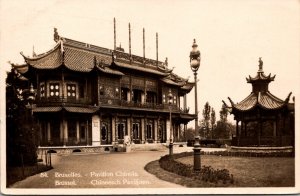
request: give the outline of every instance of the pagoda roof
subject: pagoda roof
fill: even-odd
[[[58,112],[64,109],[68,112],[75,113],[92,113],[96,112],[99,108],[95,107],[71,107],[67,106],[59,107],[49,106],[45,106],[47,107],[37,107],[33,108],[33,112],[37,113],[50,112]]]
[[[258,81],[267,81],[269,82],[274,81],[274,80],[276,76],[277,75],[271,76],[271,74],[270,74],[267,76],[265,75],[263,71],[258,71],[256,76],[255,77],[251,77],[250,74],[248,78],[246,78],[246,79],[248,83],[252,83]]]
[[[289,100],[291,93],[290,93],[284,101],[270,93],[268,89],[268,84],[275,79],[275,75],[273,76],[272,77],[270,73],[267,77],[264,73],[263,70],[263,62],[260,56],[259,61],[259,69],[256,76],[254,77],[249,76],[249,78],[247,78],[247,82],[252,84],[252,91],[249,96],[248,95],[245,99],[238,103],[234,103],[228,96],[228,98],[231,104],[231,108],[223,101],[227,108],[229,108],[231,112],[237,111],[246,112],[258,107],[267,110],[276,110],[288,105]]]
[[[189,91],[194,87],[195,83],[192,83],[187,81],[181,88],[183,90]]]
[[[251,77],[250,74],[248,78],[246,78],[246,79],[248,83],[263,82],[268,82],[268,83],[272,81],[274,81],[276,75],[272,76],[271,75],[270,73],[268,76],[264,74],[263,67],[263,62],[260,56],[259,61],[259,69],[256,76],[255,77]]]
[[[173,69],[169,69],[167,60],[163,62],[134,55],[126,53],[122,51],[105,48],[82,42],[59,36],[55,28],[54,39],[56,42],[55,46],[50,50],[44,53],[37,55],[34,53],[32,57],[26,56],[21,52],[26,64],[18,67],[17,70],[22,74],[27,72],[30,67],[34,69],[47,70],[59,68],[60,66],[64,66],[68,69],[74,71],[88,73],[95,69],[104,73],[117,75],[121,76],[125,74],[120,71],[125,69],[134,70],[147,73],[154,74],[160,77],[162,82],[180,87],[184,90],[191,90],[193,86],[193,83],[189,83],[184,79],[173,73]]]
[[[235,103],[229,98],[228,98],[230,101],[232,110],[245,111],[249,111],[256,107],[260,107],[267,110],[275,110],[281,108],[286,105],[288,104],[289,98],[291,94],[291,92],[288,96],[285,101],[282,100],[278,98],[269,92],[268,91],[266,92],[262,92],[256,93],[252,92],[250,95],[240,102],[239,103]]]

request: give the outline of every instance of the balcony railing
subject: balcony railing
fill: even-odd
[[[80,104],[85,105],[93,103],[91,101],[86,99],[87,98],[81,98],[75,99],[77,98],[61,97],[56,96],[54,97],[42,97],[39,99],[37,101],[38,104],[46,104],[44,103],[50,104],[65,103],[76,104]]]
[[[160,110],[164,110],[169,111],[170,107],[170,105],[168,104],[162,104],[151,102],[144,102],[144,103],[137,101],[138,102],[133,101],[129,101],[117,99],[107,98],[100,98],[99,101],[99,105],[106,106],[115,106],[124,107],[146,109]],[[55,105],[65,103],[65,104],[74,105],[92,105],[97,104],[90,100],[83,98],[75,99],[77,98],[59,97],[42,97],[37,100],[37,105]],[[189,109],[182,109],[180,108],[176,105],[171,105],[172,113],[173,112],[178,112],[187,114],[189,113]]]
[[[133,108],[141,108],[159,110],[168,110],[168,112],[170,108],[169,104],[163,104],[144,102],[145,103],[139,102],[130,101],[115,99],[105,98],[101,98],[100,101],[100,105],[111,106],[109,105],[116,106],[126,107]],[[188,113],[188,110],[182,110],[176,105],[171,105],[173,113],[174,112],[184,112]]]

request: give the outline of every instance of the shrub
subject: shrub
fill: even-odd
[[[176,174],[194,179],[202,180],[208,182],[217,183],[220,181],[224,184],[228,183],[232,183],[234,182],[232,173],[231,175],[230,175],[228,170],[226,169],[219,170],[219,169],[215,170],[210,166],[202,166],[200,172],[195,172],[192,165],[187,165],[176,161],[175,158],[178,158],[186,156],[190,156],[191,153],[184,152],[184,153],[177,154],[172,157],[168,155],[162,157],[159,161],[160,167],[168,171]]]

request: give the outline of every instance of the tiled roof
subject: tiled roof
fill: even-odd
[[[246,79],[248,83],[252,83],[258,81],[274,81],[274,79],[276,75],[272,76],[271,75],[270,73],[268,76],[265,75],[263,71],[258,71],[256,76],[255,77],[251,77],[250,74],[248,78],[246,78]]]
[[[171,85],[180,86],[180,87],[184,85],[184,83],[180,82],[176,82],[166,77],[167,78],[162,78],[161,81],[163,81],[163,82]]]
[[[280,108],[287,104],[286,103],[286,102],[280,99],[273,95],[269,92],[264,92],[254,93],[252,92],[251,94],[242,101],[240,103],[234,104],[230,99],[233,110],[234,109],[236,109],[242,111],[248,111],[252,109],[257,106],[259,106],[265,109],[271,110]]]
[[[184,84],[185,85],[181,87],[181,89],[190,91],[194,86],[196,84],[187,82]]]
[[[132,69],[145,72],[151,73],[159,75],[164,76],[168,75],[168,73],[165,73],[160,71],[156,69],[152,69],[148,67],[141,65],[139,65],[135,64],[137,65],[127,63],[120,61],[116,60],[118,61],[115,61],[115,65],[119,66],[120,67],[131,69]]]
[[[84,107],[66,107],[68,106],[62,107],[58,107],[51,106],[47,107],[39,107],[33,108],[33,112],[37,113],[46,112],[58,112],[62,110],[63,107],[66,111],[76,113],[93,113],[97,111],[99,109],[96,107],[91,108],[89,107],[90,108]]]
[[[95,57],[96,58],[98,62],[102,62],[103,64],[110,65],[111,61],[111,56],[104,55],[97,53],[80,49],[79,49],[72,47],[66,46],[64,47],[65,53],[65,57],[64,64],[70,69],[74,71],[85,72],[90,72],[93,68],[95,66],[94,61]]]
[[[124,75],[121,71],[117,70],[117,67],[140,71],[157,75],[163,77],[162,81],[168,84],[179,86],[184,90],[190,90],[193,86],[187,84],[187,80],[184,79],[171,72],[174,69],[167,69],[167,60],[165,63],[151,59],[141,57],[118,51],[114,51],[109,49],[100,47],[66,38],[58,36],[57,43],[53,49],[45,53],[32,57],[27,57],[22,54],[27,64],[37,69],[55,69],[64,64],[69,70],[80,72],[90,72],[95,68],[104,73],[117,75],[121,76]],[[27,72],[28,68],[22,67],[19,71],[24,73]],[[113,53],[115,57],[113,60]]]
[[[35,107],[37,108],[33,108],[33,112],[39,113],[42,112],[57,112],[62,110],[62,107]]]
[[[23,74],[27,72],[28,70],[28,65],[26,64],[19,65],[17,64],[10,63],[13,68],[17,70],[20,74]]]
[[[65,110],[69,112],[78,113],[93,113],[97,111],[99,109],[95,107],[96,108],[92,108],[78,107],[64,107]]]
[[[61,50],[61,43],[58,43],[53,49],[45,53],[32,58],[28,57],[27,57],[21,53],[25,60],[25,62],[29,64],[35,68],[42,69],[54,69],[59,67],[60,65],[61,67],[63,56]]]
[[[102,72],[110,74],[118,75],[122,76],[125,75],[121,72],[117,70],[114,70],[106,66],[102,67],[97,66],[98,69]]]

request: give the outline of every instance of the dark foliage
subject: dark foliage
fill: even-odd
[[[191,153],[179,153],[181,154],[174,155],[171,157],[168,155],[162,157],[159,161],[160,167],[170,172],[176,173],[176,174],[194,179],[202,180],[207,182],[216,183],[222,182],[223,184],[234,183],[233,176],[234,175],[230,175],[228,170],[226,169],[219,170],[219,169],[216,170],[209,166],[202,166],[201,171],[199,172],[195,172],[192,165],[187,165],[176,161],[176,159],[182,157],[187,156]]]
[[[6,146],[7,165],[8,167],[15,166],[21,166],[22,162],[26,165],[31,165],[35,164],[37,160],[35,140],[36,136],[35,128],[33,122],[30,110],[26,106],[26,97],[24,97],[27,88],[28,90],[28,82],[25,80],[21,80],[17,72],[13,69],[7,74],[6,85]]]

